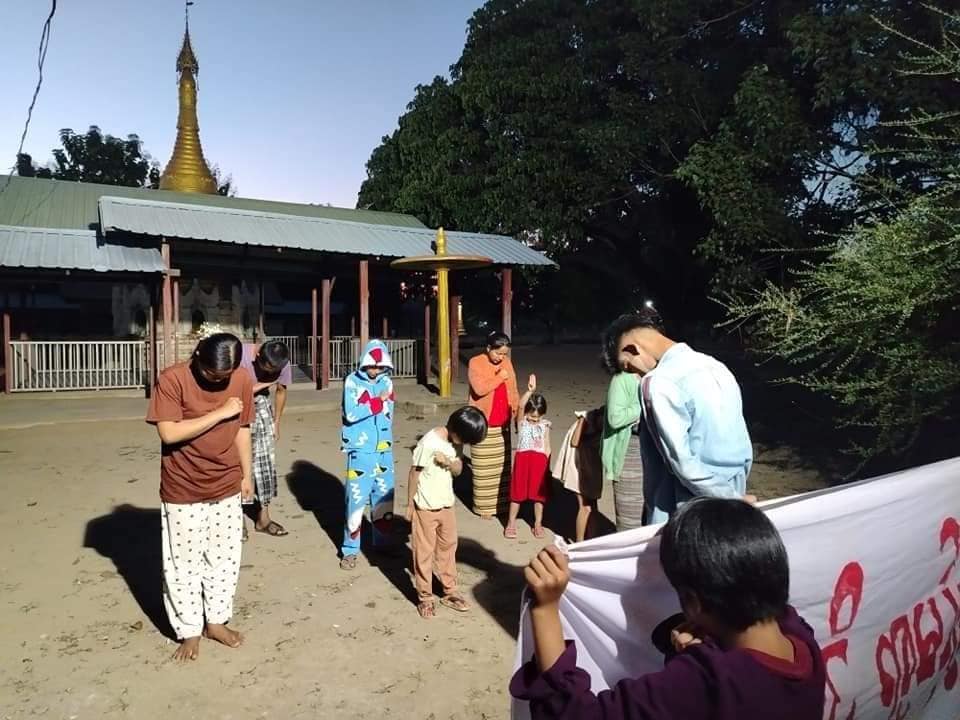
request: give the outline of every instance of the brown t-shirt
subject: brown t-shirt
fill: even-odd
[[[154,424],[164,421],[176,422],[201,417],[218,408],[230,397],[237,397],[243,402],[243,410],[239,416],[220,423],[194,439],[179,444],[162,446],[160,496],[164,502],[179,504],[219,500],[239,493],[242,474],[239,455],[235,445],[235,438],[240,428],[251,424],[254,412],[253,383],[248,372],[242,369],[233,373],[227,388],[213,392],[204,390],[198,385],[188,362],[172,366],[160,374],[148,407],[147,422]]]

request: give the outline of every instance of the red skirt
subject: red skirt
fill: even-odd
[[[545,502],[549,486],[548,482],[549,478],[548,467],[549,458],[543,453],[535,451],[520,451],[516,453],[510,487],[510,501],[518,503],[526,501]]]

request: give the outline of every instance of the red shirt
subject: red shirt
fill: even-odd
[[[506,383],[501,383],[495,390],[493,395],[492,406],[488,420],[488,426],[491,428],[501,428],[509,424],[510,418],[510,411],[508,393]]]

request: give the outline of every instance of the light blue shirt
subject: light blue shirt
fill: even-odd
[[[644,421],[650,431],[641,433],[644,474],[644,515],[646,524],[664,523],[680,505],[695,496],[732,498],[744,496],[753,458],[752,445],[743,415],[741,391],[735,378],[728,368],[713,357],[695,351],[685,344],[679,342],[664,353],[655,369],[642,378],[649,396],[649,403],[642,397]]]

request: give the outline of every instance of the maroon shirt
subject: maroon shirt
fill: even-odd
[[[812,629],[790,608],[779,624],[794,646],[796,658],[791,662],[755,651],[722,649],[710,641],[690,647],[667,662],[663,670],[633,679],[622,680],[613,688],[596,694],[591,691],[589,674],[576,666],[576,645],[569,641],[563,654],[547,672],[541,674],[533,660],[521,668],[511,680],[510,692],[517,699],[529,701],[532,720],[606,719],[610,720],[821,720],[824,706],[825,668]]]

